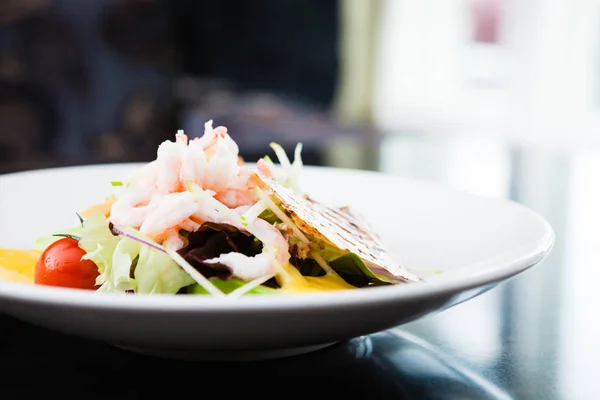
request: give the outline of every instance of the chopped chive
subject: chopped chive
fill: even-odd
[[[123,182],[119,181],[112,181],[111,184],[114,187],[123,186]]]

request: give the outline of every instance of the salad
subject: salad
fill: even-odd
[[[311,198],[303,192],[300,184],[303,165],[301,157],[302,145],[298,143],[291,161],[281,146],[272,142],[271,146],[278,160],[277,164],[266,156],[253,165],[246,164],[240,156],[238,146],[223,126],[213,127],[212,121],[207,121],[202,137],[191,139],[181,130],[176,133],[174,141],[167,140],[159,145],[156,159],[136,170],[132,175],[113,182],[114,194],[86,210],[75,214],[78,218],[71,227],[53,232],[37,241],[40,252],[36,259],[33,275],[33,284],[67,287],[113,293],[230,296],[274,294],[354,289],[421,281],[418,277],[404,268],[363,218],[348,207],[331,207]]]

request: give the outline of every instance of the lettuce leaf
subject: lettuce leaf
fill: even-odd
[[[267,209],[262,212],[258,217],[272,224],[278,223],[282,222],[281,221],[276,215],[273,211],[267,208]],[[282,209],[283,213],[284,212],[286,211]]]
[[[214,277],[209,279],[216,287],[222,291],[227,294],[231,292],[240,287],[244,286],[246,283],[245,281],[235,278],[225,280],[218,278]],[[246,292],[246,294],[254,294],[258,295],[265,294],[275,294],[279,291],[276,289],[261,285],[260,285]],[[201,295],[205,295],[209,294],[203,287],[197,284],[192,284],[194,285],[189,286],[187,290],[189,294]]]
[[[322,242],[320,251],[317,251],[329,265],[334,270],[340,274],[348,282],[356,286],[362,286],[367,283],[384,284],[389,284],[394,283],[385,276],[375,273],[357,254],[350,252],[342,251],[335,247]]]
[[[175,294],[182,288],[195,283],[193,279],[167,254],[145,245],[141,245],[137,263],[133,274],[137,285],[137,293],[148,294]]]
[[[373,273],[359,256],[354,253],[347,253],[328,262],[331,268],[337,272],[349,283],[359,287],[365,286],[369,283],[374,283],[378,284],[387,283],[384,277],[380,277]]]
[[[81,225],[77,225],[77,226],[56,231],[56,232],[50,235],[40,237],[36,239],[34,247],[38,250],[44,250],[51,244],[61,239],[66,235],[70,235],[76,237],[80,237],[83,229]],[[58,235],[64,235],[62,236],[56,236]]]
[[[126,291],[130,290],[137,291],[137,283],[133,277],[132,271],[137,265],[142,244],[129,238],[120,238],[112,257],[112,270],[110,276],[112,281],[110,285],[113,288],[118,291]]]
[[[87,254],[82,259],[88,259],[94,262],[98,267],[100,274],[97,279],[96,283],[101,286],[102,291],[113,290],[112,267],[113,255],[120,240],[117,236],[113,235],[109,227],[109,220],[101,213],[95,213],[86,219],[82,224],[82,228],[80,234],[79,247],[86,251]]]
[[[88,253],[83,257],[92,260],[98,267],[100,274],[96,282],[101,286],[97,291],[106,292],[120,292],[133,291],[139,293],[150,293],[175,294],[182,288],[194,283],[193,279],[173,261],[169,255],[159,251],[130,238],[113,235],[108,220],[102,213],[96,213],[84,220],[80,234],[79,246]]]

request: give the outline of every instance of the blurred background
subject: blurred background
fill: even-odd
[[[1,0],[0,5],[0,173],[64,165],[152,160],[158,144],[182,128],[191,136],[201,135],[206,119],[227,127],[249,162],[267,153],[272,139],[291,150],[298,140],[304,143],[304,159],[306,164],[368,169],[439,182],[482,195],[508,198],[535,209],[551,222],[557,234],[557,245],[548,260],[518,279],[461,306],[403,327],[435,343],[521,398],[592,398],[599,356],[600,322],[589,313],[600,301],[595,285],[600,280],[599,213],[600,193],[600,0],[227,0]]]
[[[337,118],[335,108],[345,84],[340,82],[344,5],[335,1],[303,0],[250,2],[239,0],[204,2],[192,0],[3,0],[0,4],[0,168],[1,172],[69,164],[149,160],[154,157],[157,145],[165,139],[172,139],[177,129],[183,128],[192,136],[203,134],[203,124],[210,118],[218,125],[226,125],[248,160],[262,156],[274,138],[287,147],[303,140],[307,163],[323,164],[323,146],[332,138],[369,138],[369,128]]]

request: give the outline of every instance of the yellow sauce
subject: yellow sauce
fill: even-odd
[[[5,280],[15,282],[33,284],[34,280],[35,265],[41,253],[40,251],[34,250],[6,249],[0,248],[0,280]]]
[[[330,275],[326,275],[321,277],[308,277],[302,276],[298,270],[289,264],[283,267],[284,272],[276,277],[278,283],[281,287],[281,291],[287,293],[300,293],[326,291],[355,289],[357,288],[349,284],[339,277]]]

